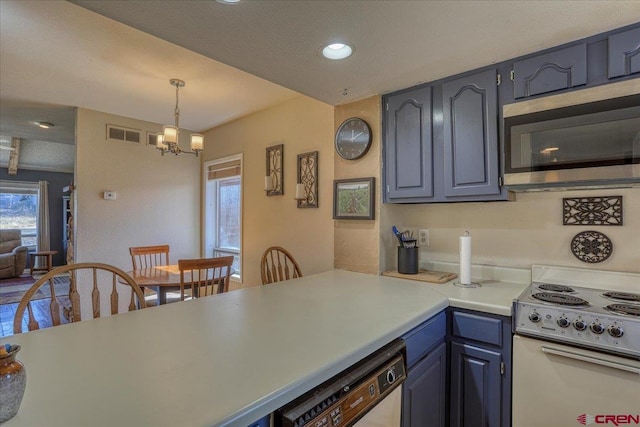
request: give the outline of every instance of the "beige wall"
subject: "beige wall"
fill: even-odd
[[[335,179],[341,179],[375,177],[376,194],[375,201],[375,220],[334,220],[334,263],[336,268],[373,274],[377,274],[379,270],[380,237],[381,189],[382,183],[380,179],[381,166],[381,123],[380,96],[375,96],[361,101],[337,107],[335,111],[334,132],[347,119],[353,117],[360,117],[368,123],[372,131],[372,144],[366,155],[359,159],[353,160],[345,160],[334,151]]]
[[[199,256],[200,228],[200,159],[190,155],[161,155],[154,147],[141,144],[106,140],[106,124],[112,124],[141,130],[145,141],[147,131],[161,131],[161,125],[84,109],[78,109],[75,183],[76,187],[75,246],[76,262],[100,261],[120,267],[126,271],[131,269],[131,259],[127,251],[130,246],[170,244],[170,261]],[[103,192],[109,190],[117,193],[117,200],[103,200]],[[183,134],[181,141],[189,135]]]
[[[421,260],[458,261],[458,237],[468,229],[472,237],[472,263],[479,264],[526,267],[536,264],[619,271],[640,272],[640,188],[579,191],[518,193],[514,202],[497,202],[390,206],[391,217],[404,226],[429,228],[430,234],[430,246],[421,249]],[[563,226],[562,197],[591,197],[623,195],[624,226]],[[570,251],[571,240],[578,233],[586,230],[594,230],[606,234],[613,243],[613,254],[604,262],[588,264],[577,259]],[[389,266],[394,266],[395,260],[392,256]]]
[[[263,251],[270,246],[283,246],[295,255],[304,276],[333,268],[332,198],[333,162],[333,107],[304,96],[300,96],[279,105],[245,117],[205,132],[206,142],[202,160],[207,161],[243,152],[243,190],[242,203],[243,217],[242,230],[243,286],[253,286],[261,283],[259,266]],[[319,208],[298,209],[294,200],[296,179],[297,154],[319,150]],[[276,144],[284,144],[284,195],[267,197],[264,188],[264,177],[266,173],[265,148]]]
[[[636,272],[640,272],[640,188],[561,192],[519,193],[515,202],[397,205],[381,204],[381,122],[380,97],[375,97],[335,108],[300,95],[291,101],[221,126],[206,133],[204,161],[243,152],[244,156],[243,233],[244,287],[260,283],[259,264],[262,251],[270,245],[282,245],[295,253],[305,275],[327,270],[333,267],[374,274],[396,266],[395,240],[390,231],[392,225],[403,227],[427,227],[430,231],[430,246],[421,250],[421,260],[458,261],[458,235],[469,229],[473,238],[473,263],[480,264],[530,267],[533,263]],[[160,125],[79,108],[77,125],[76,194],[76,261],[103,261],[128,270],[130,265],[129,246],[170,243],[172,260],[200,256],[200,159],[189,155],[161,156],[153,147],[105,140],[106,124],[110,123],[148,131],[160,131]],[[562,226],[562,197],[624,195],[624,227],[588,227]],[[333,179],[368,177],[376,177],[376,221],[332,220]],[[346,161],[334,153],[334,132],[343,121],[354,116],[363,117],[373,130],[373,143],[369,153],[359,160]],[[319,209],[297,209],[293,195],[296,179],[296,154],[319,150]],[[569,244],[575,233],[592,228],[608,235],[614,243],[614,252],[608,260],[597,264],[584,264],[570,253]],[[285,195],[268,197],[264,194],[265,147],[284,143]],[[104,200],[101,193],[107,190],[118,192],[117,201]]]

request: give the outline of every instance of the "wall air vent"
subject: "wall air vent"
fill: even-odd
[[[158,133],[152,132],[147,132],[147,145],[148,145],[156,147],[157,145]]]
[[[129,142],[140,143],[141,139],[141,131],[137,129],[125,128],[125,127],[107,124],[107,140],[116,141],[122,141]]]

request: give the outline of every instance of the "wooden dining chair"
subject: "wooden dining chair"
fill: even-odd
[[[129,249],[132,260],[133,270],[148,268],[160,265],[169,265],[169,245],[157,245],[153,246],[148,246],[130,247]]]
[[[184,300],[186,287],[190,287],[192,297],[200,297],[228,292],[230,278],[234,256],[222,257],[198,259],[183,259],[178,261],[180,276],[180,284],[181,300]]]
[[[129,275],[119,268],[104,263],[79,263],[54,268],[35,282],[26,292],[19,303],[15,313],[13,329],[15,334],[22,333],[25,310],[29,313],[26,325],[29,331],[40,329],[40,325],[36,318],[32,304],[32,300],[46,298],[48,292],[50,299],[47,308],[46,303],[36,305],[40,313],[39,318],[49,317],[47,326],[56,326],[66,323],[77,322],[89,317],[100,318],[103,311],[108,311],[112,315],[127,311],[146,308],[144,295],[141,289]]]
[[[295,259],[286,249],[276,246],[268,248],[263,254],[261,261],[261,272],[262,284],[267,284],[291,279],[303,276],[299,266]]]

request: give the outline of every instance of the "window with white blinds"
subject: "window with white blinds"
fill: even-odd
[[[38,222],[38,205],[39,201],[38,192],[39,185],[38,182],[28,182],[20,181],[0,180],[0,229],[19,229],[21,233],[22,244],[34,250],[37,246]]]
[[[234,256],[233,271],[235,279],[239,280],[241,273],[241,211],[242,189],[242,154],[205,163],[206,184],[205,201],[205,257]]]

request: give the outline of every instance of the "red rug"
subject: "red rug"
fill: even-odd
[[[0,279],[0,305],[19,303],[25,293],[37,279],[28,274],[14,278]],[[68,296],[69,279],[65,277],[54,277],[54,283],[57,296]],[[145,299],[147,306],[155,306],[157,303],[156,293],[145,287]],[[34,295],[32,300],[50,298],[50,291],[48,286],[42,286]],[[167,302],[173,302],[180,300],[180,293],[170,292],[167,295]]]
[[[28,274],[14,278],[0,279],[0,305],[18,303],[27,290],[34,284],[37,279]],[[54,285],[56,289],[56,295],[62,296],[64,295],[68,295],[68,289],[69,279],[65,277],[56,277],[54,280]],[[48,287],[44,286],[35,293],[32,300],[50,298],[50,291]]]
[[[27,274],[23,274],[22,276],[10,278],[0,279],[0,288],[2,287],[20,285],[35,283],[35,279],[31,275]]]

